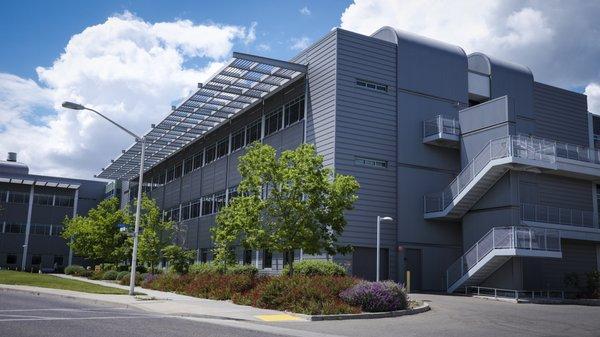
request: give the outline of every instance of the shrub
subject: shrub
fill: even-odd
[[[89,278],[93,280],[102,280],[103,278],[104,272],[100,270],[92,272]]]
[[[226,272],[227,274],[232,275],[245,275],[249,276],[254,277],[258,274],[258,270],[255,266],[251,265],[233,264],[235,265],[228,266]]]
[[[204,263],[196,263],[192,264],[189,268],[189,273],[192,274],[196,275],[205,274],[222,274],[224,271],[224,267],[222,264],[218,264],[213,262],[208,262]]]
[[[92,276],[92,272],[79,265],[71,265],[66,267],[64,273],[68,275],[86,277]]]
[[[125,276],[130,274],[130,271],[119,271],[117,274],[116,279],[117,281],[121,281]]]
[[[600,271],[596,270],[593,271],[588,273],[586,273],[587,285],[588,296],[592,298],[600,298]]]
[[[105,280],[116,280],[118,275],[118,272],[115,270],[108,270],[103,274],[102,279]]]
[[[119,280],[119,283],[122,285],[129,285],[130,283],[130,273],[129,273],[123,277]],[[135,283],[136,286],[142,285],[141,284],[143,280],[141,274],[140,274],[136,272]]]
[[[175,245],[169,245],[162,250],[164,256],[167,260],[170,266],[176,273],[183,274],[187,273],[190,265],[193,263],[195,256],[195,251],[191,250],[186,250],[179,246]]]
[[[235,294],[232,298],[234,303],[254,306],[267,309],[284,310],[306,314],[324,314],[359,313],[361,307],[344,302],[339,296],[340,292],[356,284],[357,280],[350,277],[328,276],[310,276],[301,275],[283,276],[259,279],[256,286],[250,291],[240,294]]]
[[[294,274],[310,276],[316,275],[327,276],[346,276],[346,269],[342,266],[332,261],[320,260],[306,259],[293,264]],[[282,274],[287,275],[289,274],[289,265],[283,269]]]
[[[146,266],[142,265],[138,265],[136,268],[136,272],[138,272],[142,274],[147,273],[148,271]]]
[[[564,275],[564,279],[563,281],[567,289],[579,289],[579,277],[577,273],[575,272],[569,272],[571,273],[567,273]]]
[[[342,292],[339,296],[348,303],[355,306],[360,306],[364,311],[371,312],[382,312],[406,309],[408,305],[408,298],[402,286],[392,281],[376,282],[368,282],[364,281]]]

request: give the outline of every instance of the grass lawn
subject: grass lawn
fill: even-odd
[[[125,295],[128,293],[126,290],[98,285],[82,281],[66,279],[46,274],[38,274],[14,271],[0,270],[0,284],[17,285],[32,286],[48,288],[59,289],[99,294],[114,294]]]

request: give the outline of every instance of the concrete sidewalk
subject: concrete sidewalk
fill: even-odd
[[[229,301],[221,301],[204,299],[171,293],[136,287],[134,292],[143,294],[147,296],[110,295],[86,293],[54,289],[24,286],[0,285],[0,288],[31,292],[80,299],[93,302],[101,302],[117,304],[123,306],[132,307],[155,313],[170,315],[250,321],[306,321],[298,317],[280,311],[261,309],[248,306],[237,305]],[[128,290],[129,287],[107,281],[93,280],[61,274],[51,274],[58,277],[77,280],[105,286]]]

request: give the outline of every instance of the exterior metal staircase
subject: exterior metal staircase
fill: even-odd
[[[509,136],[489,141],[481,151],[458,175],[443,191],[429,194],[424,197],[424,218],[429,219],[460,219],[509,169],[518,169],[525,170],[529,169],[544,170],[548,173],[561,174],[570,176],[593,177],[597,179],[600,175],[599,155],[597,150],[526,136]]]
[[[526,257],[555,258],[562,258],[560,235],[559,230],[533,227],[511,227],[494,227],[488,232],[474,245],[448,268],[446,274],[447,293],[452,293],[459,288],[467,286],[479,285],[505,263],[513,257],[521,256]]]
[[[431,119],[423,121],[423,143],[432,145],[457,149],[460,147],[460,126],[458,120],[439,115]]]

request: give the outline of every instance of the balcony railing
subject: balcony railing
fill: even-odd
[[[441,134],[446,134],[460,136],[460,128],[458,120],[439,115],[434,118],[427,120],[423,122],[423,138],[428,137],[434,135]]]
[[[514,157],[551,163],[555,162],[557,157],[562,158],[585,162],[596,163],[600,163],[600,150],[533,137],[519,135],[517,136],[509,136],[489,141],[481,151],[458,175],[442,192],[438,192],[427,194],[424,198],[424,209],[426,213],[433,212],[438,212],[444,210],[492,160],[510,157]]]
[[[549,206],[523,203],[521,206],[521,220],[555,224],[586,227],[594,227],[593,212],[584,210],[564,208]]]
[[[466,274],[479,262],[495,249],[519,249],[560,252],[561,251],[560,238],[560,234],[558,230],[533,227],[494,227],[489,231],[474,245],[447,269],[447,287],[453,284]]]

